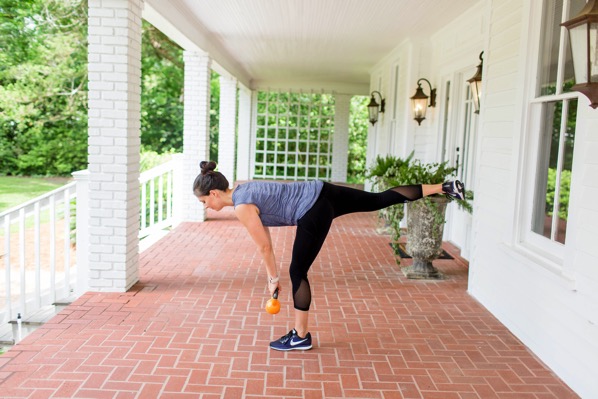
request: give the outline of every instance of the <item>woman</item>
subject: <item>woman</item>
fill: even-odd
[[[307,350],[312,348],[311,336],[308,330],[308,318],[311,299],[311,291],[307,276],[308,271],[322,247],[334,218],[350,213],[375,211],[393,205],[419,199],[430,195],[443,193],[453,198],[464,199],[464,188],[462,182],[454,181],[431,185],[413,185],[396,187],[380,193],[372,193],[319,181],[287,183],[271,182],[249,182],[239,185],[233,190],[229,189],[229,181],[219,172],[215,171],[216,163],[203,161],[200,165],[201,171],[193,185],[194,195],[208,208],[218,211],[227,206],[234,206],[235,215],[248,231],[263,256],[268,275],[268,288],[271,294],[280,289],[279,276],[269,230],[270,226],[297,226],[289,272],[291,281],[295,314],[295,328],[279,339],[270,343],[272,349],[285,351],[292,350]]]

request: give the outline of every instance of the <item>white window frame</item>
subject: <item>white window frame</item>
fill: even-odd
[[[397,140],[400,120],[399,118],[400,112],[399,108],[400,90],[400,78],[401,69],[400,62],[398,61],[392,63],[390,69],[390,90],[389,97],[392,96],[387,104],[387,112],[389,119],[389,137],[388,148],[390,154],[395,154],[397,147]]]
[[[528,76],[530,81],[527,120],[526,126],[527,136],[521,149],[523,153],[521,194],[519,202],[521,212],[517,229],[517,246],[519,250],[526,253],[550,270],[562,275],[567,243],[563,244],[532,231],[532,222],[534,207],[534,198],[536,186],[536,171],[539,155],[539,143],[542,126],[542,117],[543,104],[556,101],[565,102],[572,99],[578,99],[580,95],[576,92],[561,93],[563,82],[563,68],[559,72],[556,83],[557,94],[540,96],[536,86],[539,72],[540,54],[539,43],[543,22],[542,18],[547,1],[537,0],[538,7],[531,6],[539,12],[530,14],[536,18],[529,24],[534,27],[535,33],[529,37],[533,51],[529,53],[529,57],[535,61],[530,64],[531,71]],[[559,64],[562,65],[567,43],[566,32],[562,32],[560,37],[559,58]],[[563,6],[564,13],[568,10],[569,6]],[[567,5],[570,0],[563,0]],[[578,107],[582,102],[578,100]],[[567,19],[566,15],[563,20]]]

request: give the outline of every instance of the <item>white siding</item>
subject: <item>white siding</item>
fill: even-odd
[[[387,99],[387,108],[392,110],[391,75],[396,64],[400,67],[398,121],[394,125],[394,155],[405,156],[415,149],[415,156],[425,161],[438,161],[442,136],[443,82],[459,75],[467,79],[468,69],[472,76],[479,52],[484,49],[483,97],[478,129],[476,155],[476,179],[468,185],[476,191],[472,233],[474,238],[471,246],[469,291],[582,397],[598,397],[598,298],[598,256],[595,248],[598,241],[598,156],[598,110],[591,110],[588,99],[580,95],[566,247],[564,261],[557,268],[541,254],[525,250],[519,237],[521,210],[529,193],[526,157],[538,145],[529,137],[535,114],[527,113],[535,77],[535,53],[538,47],[541,0],[482,1],[428,39],[401,43],[371,71],[371,90],[379,90]],[[418,78],[427,78],[438,90],[437,107],[431,109],[420,127],[412,118],[409,98],[414,94]],[[377,154],[387,154],[390,126],[383,118],[370,132],[368,154],[370,160]]]
[[[598,195],[597,163],[595,153],[587,150],[598,143],[598,112],[591,110],[582,95],[577,129],[566,252],[562,272],[553,270],[542,259],[542,255],[520,250],[516,228],[519,207],[525,185],[522,160],[536,143],[525,141],[530,127],[526,93],[531,84],[526,76],[533,75],[533,61],[529,54],[534,45],[533,27],[530,16],[539,10],[540,2],[511,1],[492,2],[488,50],[485,55],[484,96],[481,120],[474,224],[476,232],[475,249],[470,264],[469,292],[492,312],[571,387],[584,397],[597,397],[598,385],[595,377],[598,373],[598,279],[598,257],[594,249],[597,241],[598,206],[595,200],[586,200]]]

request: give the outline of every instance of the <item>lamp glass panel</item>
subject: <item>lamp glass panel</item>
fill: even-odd
[[[579,45],[579,38],[574,41],[566,41],[564,68],[563,92],[570,92],[574,83],[579,83],[578,76],[578,70],[577,59],[574,60],[575,55],[573,46]],[[586,4],[586,0],[570,0],[568,10],[569,20],[577,15],[578,15]],[[583,41],[583,46],[586,47],[586,41],[584,36]],[[562,27],[562,29],[566,32],[566,28]],[[572,39],[571,35],[569,39]],[[584,26],[584,31],[586,31]]]
[[[421,99],[412,99],[412,105],[414,114],[414,118],[425,118],[427,107],[428,100],[427,98],[423,98]]]
[[[369,121],[372,122],[376,122],[378,119],[379,110],[378,106],[369,106],[368,109],[369,117]]]
[[[581,24],[569,30],[572,55],[574,60],[575,82],[579,83],[588,82],[587,58],[586,56],[587,52],[587,24]]]
[[[481,95],[481,81],[474,81],[470,83],[470,88],[474,104],[475,112],[479,111],[480,107],[480,103],[479,102]]]

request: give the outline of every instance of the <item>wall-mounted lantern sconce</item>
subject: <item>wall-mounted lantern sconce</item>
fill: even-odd
[[[371,94],[371,99],[368,105],[369,120],[372,124],[373,127],[378,120],[379,113],[384,113],[385,107],[385,100],[378,91],[373,91]],[[380,99],[380,104],[377,103],[374,96],[375,93],[377,93]]]
[[[477,71],[473,77],[467,80],[470,86],[471,91],[474,104],[474,113],[479,114],[480,107],[481,89],[482,78],[483,60],[483,51],[479,54],[480,63],[477,67]]]
[[[598,107],[598,0],[589,0],[585,6],[577,16],[561,24],[568,30],[573,60],[573,65],[576,83],[571,89],[584,94],[591,102],[590,106],[595,109]]]
[[[415,94],[411,97],[413,110],[414,114],[414,118],[418,123],[419,126],[421,123],[425,118],[426,112],[428,107],[435,107],[436,103],[436,89],[433,89],[430,83],[427,79],[422,78],[417,81],[418,87]],[[430,96],[428,96],[424,93],[420,82],[423,81],[427,82],[430,88]],[[430,98],[430,102],[428,106],[428,98]]]

